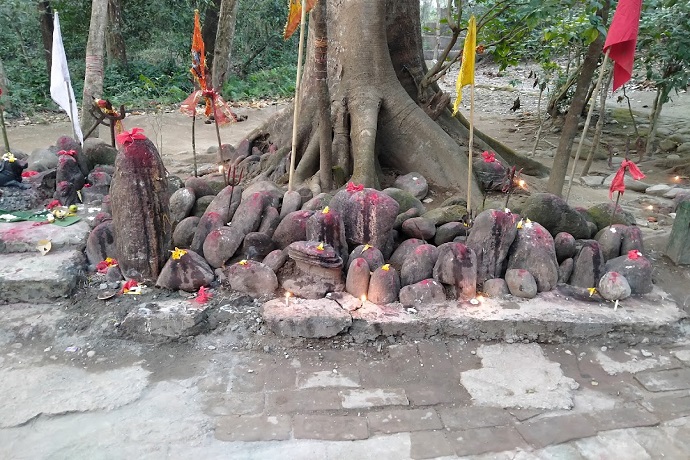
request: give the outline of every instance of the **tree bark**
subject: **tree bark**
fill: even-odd
[[[96,121],[95,117],[91,113],[92,99],[102,97],[104,70],[104,66],[103,57],[104,53],[105,33],[108,15],[108,0],[93,0],[89,30],[89,35],[86,49],[84,86],[81,115],[81,126],[83,131],[86,132],[93,126]],[[91,136],[98,137],[99,128],[96,128]]]
[[[212,80],[212,85],[214,89],[221,90],[223,85],[228,79],[230,70],[232,45],[235,28],[236,19],[236,15],[239,3],[237,0],[222,0],[220,7],[217,30],[213,55]]]
[[[207,56],[207,68],[212,70],[213,66],[215,45],[218,26],[220,5],[222,0],[213,0],[207,7],[204,14],[204,18],[202,26],[202,39],[203,39]]]
[[[126,66],[127,62],[126,47],[124,38],[122,32],[122,25],[121,0],[108,0],[108,24],[106,38],[106,49],[108,64],[117,64],[121,66]]]
[[[576,89],[567,113],[553,164],[547,187],[548,192],[561,197],[574,139],[578,131],[579,122],[584,107],[591,82],[598,64],[605,38],[601,33],[589,46],[577,83]],[[606,24],[611,0],[606,0],[602,9],[599,13]]]
[[[336,187],[347,180],[370,187],[389,186],[381,173],[384,166],[402,174],[413,172],[423,175],[437,191],[451,190],[466,194],[468,170],[467,128],[445,107],[429,107],[444,100],[435,82],[422,89],[419,83],[427,71],[423,57],[419,0],[321,0],[324,4],[327,45],[327,92],[333,126],[331,132],[332,154],[318,161],[321,144],[325,138],[319,101],[323,77],[317,66],[320,61],[315,54],[324,52],[315,28],[318,9],[311,18],[305,73],[301,84],[297,144],[295,150],[297,165],[295,179],[296,185],[331,174],[323,170],[331,159],[336,173]],[[265,138],[279,150],[290,146],[291,107],[249,135],[248,139]],[[470,184],[474,210],[482,203],[482,194],[473,176]],[[476,142],[476,149],[486,148],[486,142]],[[284,171],[281,176],[273,176],[273,180],[284,181]]]
[[[50,75],[52,62],[52,54],[53,24],[53,16],[50,1],[39,1],[37,6],[39,14],[40,26],[45,59],[47,68],[47,74]]]

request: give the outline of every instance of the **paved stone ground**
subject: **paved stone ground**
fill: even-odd
[[[151,346],[128,343],[78,343],[78,349],[66,347],[68,337],[37,344],[21,332],[37,321],[35,317],[19,318],[17,311],[0,322],[0,382],[4,400],[0,407],[0,458],[135,458],[148,459],[167,458],[424,459],[428,458],[521,459],[659,458],[686,459],[690,454],[690,340],[661,347],[644,342],[635,346],[582,344],[539,345],[450,340],[389,345],[380,342],[357,346],[340,342],[305,342],[299,349],[267,347],[266,352],[242,352],[219,333],[202,336],[189,343]]]

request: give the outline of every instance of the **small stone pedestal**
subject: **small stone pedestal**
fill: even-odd
[[[690,202],[686,201],[681,203],[678,208],[676,217],[674,222],[666,251],[666,255],[675,263],[679,265],[686,265],[690,264]]]

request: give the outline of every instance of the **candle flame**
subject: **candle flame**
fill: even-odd
[[[219,173],[222,174],[224,173],[224,167],[223,165],[219,165],[218,170]]]
[[[361,299],[361,301],[363,304],[366,300],[366,295],[362,295],[360,301]]]
[[[524,180],[520,179],[518,182],[518,186],[524,189],[526,189],[526,182]]]

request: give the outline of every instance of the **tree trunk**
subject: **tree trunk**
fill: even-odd
[[[50,75],[52,62],[52,54],[53,24],[53,16],[50,1],[39,1],[37,6],[40,18],[40,27],[44,52],[47,68],[47,74]]]
[[[606,106],[606,95],[610,86],[613,76],[613,69],[610,69],[603,88],[599,92],[600,97],[599,114],[599,118],[596,125],[595,133],[589,153],[585,164],[580,174],[580,178],[588,175],[588,174],[594,158],[598,150],[599,144],[601,137],[606,116],[605,110]],[[596,101],[592,101],[592,105],[596,103]]]
[[[327,86],[333,123],[331,159],[335,170],[344,173],[346,180],[369,187],[389,186],[382,174],[382,167],[389,167],[399,173],[416,172],[425,177],[436,190],[451,190],[466,194],[468,170],[467,128],[451,113],[436,84],[420,91],[419,83],[427,70],[423,57],[419,0],[393,0],[381,1],[359,0],[324,0],[318,4],[325,9],[327,46]],[[317,160],[323,133],[319,128],[322,117],[319,107],[323,75],[318,68],[317,52],[321,53],[319,35],[314,28],[319,21],[311,17],[305,70],[299,98],[301,106],[298,123],[298,141],[295,149],[297,165],[295,183],[311,181],[329,162],[321,163]],[[291,107],[251,134],[248,139],[261,139],[263,144],[273,143],[278,152],[291,145]],[[478,209],[482,201],[482,194],[472,177],[472,207]],[[284,168],[276,168],[272,180],[285,181]],[[446,104],[431,111],[430,105],[444,100]],[[477,150],[487,147],[485,143],[476,142]]]
[[[1,57],[0,58],[0,90],[6,97],[9,84],[9,81],[5,72],[3,63]]]
[[[127,66],[126,46],[122,31],[121,0],[108,0],[108,24],[106,38],[106,51],[108,64],[116,64],[122,66]]]
[[[589,46],[576,87],[563,127],[558,147],[555,155],[551,173],[547,186],[547,192],[561,196],[574,139],[578,131],[578,127],[582,111],[584,107],[591,82],[598,64],[605,38],[602,33]],[[606,0],[603,8],[599,13],[606,24],[611,0]]]
[[[215,41],[215,46],[213,54],[212,81],[213,88],[220,91],[223,85],[227,81],[230,70],[232,45],[235,28],[236,16],[239,3],[237,0],[222,0],[220,8],[217,31]]]
[[[204,42],[207,58],[206,64],[208,69],[212,69],[213,67],[215,45],[218,26],[220,5],[221,5],[221,0],[213,0],[207,7],[205,11],[202,27],[202,38]]]
[[[89,35],[86,49],[84,86],[81,115],[81,126],[83,131],[86,132],[94,125],[96,121],[95,117],[91,114],[92,98],[102,98],[104,71],[103,55],[104,55],[105,32],[108,15],[108,0],[93,0],[92,4],[91,19],[89,29]],[[97,138],[99,129],[97,127],[91,135]]]
[[[668,96],[669,90],[667,90],[665,85],[659,85],[657,88],[657,93],[654,102],[653,109],[650,115],[650,122],[649,131],[646,142],[645,153],[645,157],[649,158],[653,154],[655,146],[656,130],[657,132],[658,121],[664,102]]]

